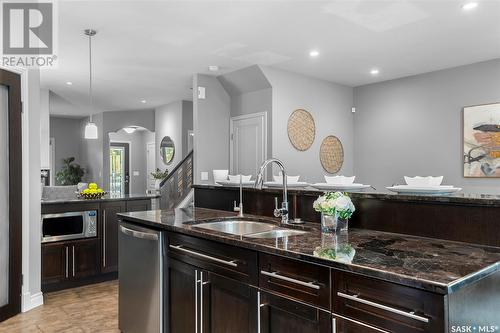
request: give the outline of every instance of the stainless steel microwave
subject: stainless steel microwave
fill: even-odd
[[[92,211],[58,213],[54,214],[46,214],[42,215],[42,243],[61,241],[65,240],[89,238],[97,236],[97,210],[91,210]]]

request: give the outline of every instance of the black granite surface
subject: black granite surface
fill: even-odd
[[[457,204],[465,204],[496,207],[500,207],[500,195],[467,193],[462,191],[451,194],[427,195],[429,194],[400,194],[386,190],[381,191],[370,189],[354,192],[350,192],[350,196],[354,198],[369,198],[383,200],[414,202],[448,203]],[[301,188],[292,188],[288,189],[289,194],[295,194],[315,196],[320,196],[323,192],[309,186]],[[235,186],[223,186],[211,184],[202,184],[193,186],[194,188],[217,189],[225,189],[240,190]],[[278,188],[268,188],[264,187],[262,190],[256,189],[251,186],[246,186],[243,191],[264,191],[278,194],[282,193],[282,189]]]
[[[161,197],[157,194],[134,194],[112,195],[107,194],[103,198],[97,199],[84,199],[76,197],[72,198],[57,199],[51,200],[41,200],[42,205],[56,204],[75,203],[81,202],[90,203],[94,203],[112,201],[126,201],[147,199],[151,199]]]
[[[306,223],[305,225],[293,227],[308,231],[307,234],[274,239],[260,239],[242,236],[238,236],[197,228],[196,224],[208,221],[234,219],[236,214],[230,212],[196,208],[187,208],[164,211],[156,210],[140,212],[122,213],[118,214],[122,219],[146,226],[190,235],[269,253],[276,254],[362,274],[376,278],[442,294],[450,293],[479,279],[484,276],[500,270],[500,248],[398,234],[360,229],[351,229],[346,233],[340,233],[334,236],[322,234],[317,228],[317,224]],[[279,224],[279,220],[257,217],[246,217],[253,219]]]

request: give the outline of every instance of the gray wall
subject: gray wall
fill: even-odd
[[[155,144],[156,152],[156,167],[162,170],[166,168],[171,171],[188,154],[187,145],[188,131],[193,130],[193,103],[190,101],[176,101],[155,109],[155,126],[156,140]],[[165,165],[161,157],[159,152],[161,141],[165,136],[169,136],[174,142],[175,148],[175,152],[173,160],[169,165]]]
[[[209,182],[213,182],[212,169],[229,169],[229,130],[230,108],[230,97],[220,82],[216,77],[202,74],[195,74],[193,80],[193,123],[195,136],[194,141],[194,180],[195,184],[202,183],[200,174],[203,170],[209,173]],[[206,99],[198,99],[197,92],[198,85],[206,88]]]
[[[500,101],[500,59],[379,83],[357,87],[353,90],[356,108],[355,119],[355,174],[361,182],[372,184],[380,190],[395,183],[402,183],[402,177],[406,175],[444,175],[444,183],[462,187],[471,192],[500,193],[500,179],[467,179],[463,177],[462,146],[462,108],[466,106],[496,102]]]
[[[182,106],[183,110],[182,115],[182,156],[185,157],[189,153],[188,146],[188,137],[189,131],[193,131],[193,103],[190,101],[182,101]]]
[[[69,157],[75,157],[75,163],[81,164],[82,161],[80,151],[82,147],[83,134],[81,126],[81,119],[69,118],[65,118],[50,116],[50,137],[55,139],[55,164],[54,177],[61,169],[63,164],[62,160]]]
[[[353,88],[285,71],[273,69],[268,67],[261,67],[272,87],[272,148],[273,156],[283,160],[290,175],[301,175],[301,180],[313,183],[324,181],[323,175],[328,173],[322,168],[319,158],[319,151],[322,140],[329,135],[335,135],[341,140],[344,150],[344,163],[339,174],[353,175],[354,152],[353,117],[351,110],[353,102]],[[298,108],[303,108],[310,112],[314,118],[316,126],[316,137],[311,149],[302,152],[295,149],[291,144],[288,137],[287,128],[288,119],[291,113]]]
[[[129,168],[130,180],[129,189],[130,193],[134,193],[137,194],[146,192],[147,182],[147,142],[154,142],[154,133],[145,130],[143,131],[136,131],[130,134],[126,133],[123,129],[116,132],[112,132],[108,133],[110,142],[124,142],[129,143],[129,157],[130,163]],[[139,173],[134,176],[134,172]]]

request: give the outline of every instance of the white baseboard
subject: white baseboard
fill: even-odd
[[[31,295],[31,293],[27,292],[28,293],[23,293],[22,302],[22,307],[21,312],[26,312],[39,306],[43,305],[43,296],[42,292],[39,292],[35,294]]]

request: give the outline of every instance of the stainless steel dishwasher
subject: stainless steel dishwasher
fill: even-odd
[[[152,333],[163,332],[163,253],[163,236],[162,232],[141,227],[121,221],[119,227],[119,329],[125,333]]]

